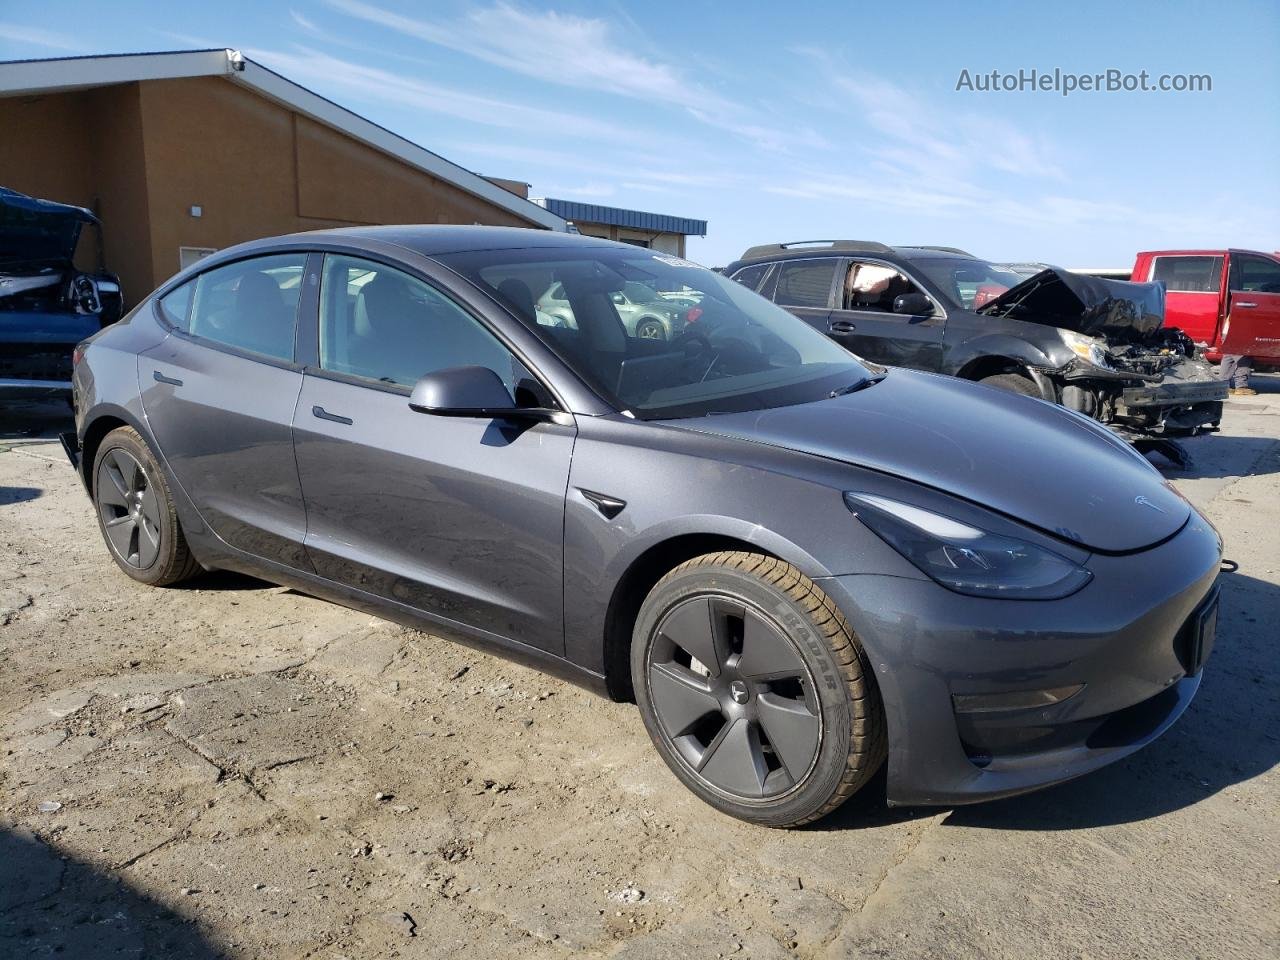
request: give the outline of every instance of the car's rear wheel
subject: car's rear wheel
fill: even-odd
[[[1015,393],[1040,398],[1041,394],[1034,381],[1027,377],[1014,373],[1003,373],[982,378],[979,382],[985,385]]]
[[[652,318],[644,318],[637,325],[637,337],[641,339],[656,340],[666,340],[666,331],[664,326],[660,320]]]
[[[679,566],[657,583],[642,605],[634,631],[631,666],[637,701],[650,737],[675,775],[708,804],[740,819],[775,827],[799,826],[829,813],[851,796],[877,771],[886,754],[884,715],[864,652],[842,613],[822,590],[789,563],[753,553],[725,552],[701,556]]]
[[[101,531],[113,558],[121,569],[135,580],[157,586],[173,584],[194,574],[200,568],[185,540],[163,472],[142,437],[130,427],[121,427],[108,434],[98,448],[94,462],[93,497]]]

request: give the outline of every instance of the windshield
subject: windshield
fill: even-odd
[[[641,249],[633,251],[601,246],[575,249],[535,248],[450,254],[438,258],[504,304],[611,404],[641,419],[661,419],[753,410],[813,401],[861,386],[874,372],[820,332],[733,281],[682,259]],[[655,302],[663,309],[631,309],[619,294]]]
[[[949,257],[945,258],[913,260],[912,265],[920,270],[954,304],[968,310],[975,310],[996,298],[1025,279],[1007,268],[976,259]]]

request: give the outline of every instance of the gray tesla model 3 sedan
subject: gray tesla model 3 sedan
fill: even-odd
[[[637,704],[653,743],[676,776],[705,801],[736,817],[777,827],[804,824],[838,807],[887,760],[889,802],[951,804],[1009,795],[1077,776],[1132,753],[1171,726],[1195,694],[1215,633],[1221,543],[1216,531],[1139,456],[1101,427],[1056,405],[936,375],[871,366],[741,285],[675,257],[591,238],[530,230],[472,227],[373,227],[300,234],[245,244],[199,261],[75,352],[76,433],[63,438],[93,501],[107,547],[121,570],[142,583],[168,585],[207,568],[235,569],[509,656]],[[632,281],[693,294],[703,311],[668,341],[628,335],[612,297]],[[556,284],[566,293],[574,325],[539,324],[534,304]]]

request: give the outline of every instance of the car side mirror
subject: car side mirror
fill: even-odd
[[[553,419],[557,411],[546,408],[519,407],[497,373],[483,366],[460,366],[432,372],[422,377],[416,383],[409,398],[409,407],[417,412],[440,416],[494,419],[498,418],[544,420]]]
[[[917,315],[934,315],[934,308],[932,302],[924,293],[912,292],[897,296],[893,302],[893,312],[898,314]]]
[[[622,305],[626,303],[624,295],[620,292],[611,293],[611,300],[616,305]]]

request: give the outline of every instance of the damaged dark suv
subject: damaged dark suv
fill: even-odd
[[[76,344],[121,317],[122,304],[119,278],[102,268],[84,271],[75,265],[76,251],[86,224],[96,232],[96,249],[102,251],[99,219],[83,207],[36,199],[0,186],[0,401],[71,394],[72,353]]]
[[[1227,387],[1182,331],[1164,326],[1164,290],[1161,284],[1105,280],[1048,267],[1026,278],[952,248],[840,241],[753,247],[725,270],[726,274],[806,320],[861,357],[880,363],[942,373],[1059,403],[1102,422],[1141,448],[1157,449],[1179,462],[1183,456],[1169,436],[1214,429],[1220,421]]]

